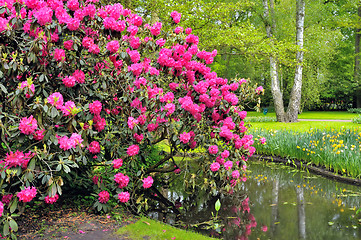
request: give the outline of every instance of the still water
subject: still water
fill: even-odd
[[[247,180],[244,185],[244,193],[231,195],[221,195],[211,199],[207,198],[208,193],[197,193],[198,197],[204,195],[203,200],[195,202],[188,196],[180,191],[176,184],[164,191],[170,200],[179,202],[180,206],[190,206],[182,218],[183,223],[189,226],[203,226],[203,228],[213,225],[213,227],[201,232],[225,239],[276,239],[280,240],[301,239],[325,239],[330,240],[335,239],[361,239],[361,213],[356,212],[361,206],[361,188],[337,182],[278,164],[259,162],[249,162]],[[218,198],[222,204],[217,216],[218,222],[208,221],[216,214],[215,203]],[[167,221],[172,223],[171,219]]]

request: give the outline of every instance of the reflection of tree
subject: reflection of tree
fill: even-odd
[[[272,200],[272,204],[271,223],[271,235],[274,236],[276,235],[277,224],[279,216],[278,209],[278,205],[279,187],[279,180],[277,179],[276,178],[273,182]]]
[[[306,239],[306,218],[305,213],[304,194],[304,189],[301,187],[296,187],[297,200],[298,212],[298,219],[299,231],[299,235],[300,239]]]

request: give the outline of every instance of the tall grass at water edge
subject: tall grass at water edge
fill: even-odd
[[[304,160],[308,163],[311,163],[319,166],[323,166],[338,173],[356,178],[361,178],[361,133],[359,128],[351,129],[342,128],[340,129],[311,129],[307,131],[300,132],[292,130],[277,130],[261,128],[253,128],[250,132],[254,135],[257,152],[266,155],[271,155]],[[257,140],[264,136],[267,140],[266,144],[263,145]]]

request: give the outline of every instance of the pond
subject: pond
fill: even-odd
[[[213,198],[208,198],[209,194],[200,192],[196,194],[199,200],[195,201],[195,195],[188,195],[180,191],[181,187],[175,182],[171,185],[171,189],[163,190],[169,199],[177,202],[180,208],[187,206],[187,211],[181,218],[183,225],[196,227],[206,234],[225,239],[319,239],[361,239],[361,213],[356,212],[361,206],[361,188],[341,183],[278,164],[261,162],[249,162],[247,180],[244,184],[244,194],[220,195]],[[218,214],[215,210],[215,202],[220,199],[221,207]],[[161,215],[152,213],[151,216],[161,219]],[[169,217],[167,222],[175,223],[174,218]]]

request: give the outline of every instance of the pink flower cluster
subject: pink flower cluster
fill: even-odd
[[[31,134],[36,130],[38,125],[37,126],[37,121],[32,114],[29,118],[25,117],[20,120],[19,127],[20,132],[26,135],[30,135]]]
[[[4,165],[10,167],[14,167],[21,166],[22,168],[26,168],[28,163],[30,160],[35,154],[30,152],[29,150],[29,152],[25,154],[21,151],[17,150],[15,153],[11,151],[10,153],[7,153],[5,159],[2,161],[6,164]]]
[[[117,183],[119,188],[123,188],[127,186],[129,182],[129,178],[128,176],[123,174],[124,173],[117,173],[114,177],[114,181]]]
[[[98,195],[99,196],[98,199],[100,203],[107,203],[109,200],[109,196],[110,198],[109,192],[108,192],[104,190],[105,191],[101,191]]]
[[[0,203],[0,218],[3,214],[4,209],[4,205],[1,201]]]
[[[112,162],[114,169],[118,169],[123,165],[123,161],[120,157],[119,159],[114,159]]]
[[[140,149],[138,145],[132,145],[130,146],[129,146],[127,150],[127,154],[130,156],[134,156],[138,154],[139,153],[139,149]]]
[[[128,202],[130,198],[130,194],[127,192],[122,192],[118,194],[118,200],[123,203],[124,203]]]
[[[47,204],[53,204],[59,199],[59,195],[57,194],[56,194],[52,197],[48,196],[44,197],[46,198],[44,199]]]
[[[36,188],[34,187],[26,187],[26,188],[17,193],[17,197],[19,198],[19,201],[28,202],[32,201],[35,196],[36,196],[37,192]]]
[[[218,146],[216,145],[213,145],[209,146],[208,150],[210,154],[217,154],[218,152]]]
[[[143,188],[150,188],[152,185],[154,181],[152,177],[151,176],[147,176],[149,177],[143,179],[142,182],[143,180]]]
[[[221,165],[217,162],[213,162],[210,166],[210,170],[213,172],[215,172],[219,170],[220,166]]]
[[[99,142],[95,141],[92,141],[89,145],[88,147],[89,151],[90,152],[94,154],[95,154],[99,153],[101,149],[100,146]]]
[[[57,135],[56,136],[58,140],[59,148],[60,148],[65,151],[68,150],[72,149],[78,147],[76,146],[83,147],[83,143],[82,145],[83,140],[80,134],[74,133],[73,133],[69,139],[67,136],[65,136],[61,137]]]
[[[99,101],[94,101],[94,102],[89,104],[89,109],[90,113],[91,113],[95,115],[99,115],[102,109],[102,103]]]

